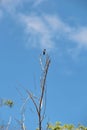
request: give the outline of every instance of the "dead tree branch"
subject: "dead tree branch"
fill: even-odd
[[[43,64],[44,69],[42,69],[42,74],[43,72],[41,79],[41,86],[40,84],[41,88],[41,93],[39,103],[39,117],[38,115],[39,121],[39,130],[43,129],[42,128],[42,121],[44,117],[45,113],[45,110],[42,116],[42,104],[43,102],[46,89],[46,87],[45,87],[47,75],[49,66],[51,61],[49,56],[47,55],[49,54],[45,54],[45,60],[44,58],[45,62],[45,63],[42,64],[42,59],[43,55],[40,56],[40,60],[41,68]],[[44,66],[44,64],[45,64],[45,65]],[[44,108],[45,108],[45,107],[44,106]]]
[[[33,103],[37,113],[38,119],[38,126],[39,128],[37,129],[42,130],[42,122],[45,116],[46,102],[46,80],[49,67],[51,60],[49,56],[46,52],[46,48],[42,54],[41,54],[39,58],[40,62],[41,70],[42,74],[40,78],[40,96],[38,97],[39,96],[34,96],[33,93],[32,93],[27,89],[25,89],[27,93],[29,98],[28,97],[24,104],[25,106],[26,101],[29,99],[31,99],[32,103]]]

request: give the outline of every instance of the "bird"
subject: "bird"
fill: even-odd
[[[43,50],[43,55],[47,54],[46,53],[46,49]]]

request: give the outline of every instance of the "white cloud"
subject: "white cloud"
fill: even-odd
[[[57,16],[55,15],[46,15],[45,18],[49,25],[52,29],[53,31],[57,31],[58,33],[58,31],[66,33],[69,33],[71,30],[72,29]]]
[[[39,5],[40,4],[46,0],[1,0],[0,2],[0,6],[4,9],[11,14],[12,13],[16,12],[18,8],[25,6],[23,5],[27,3],[28,5],[29,3],[29,8],[34,7],[35,5],[35,7]]]
[[[46,0],[38,0],[34,1],[34,2],[33,6],[37,6]]]
[[[16,13],[17,17],[20,17],[22,23],[25,27],[26,33],[28,34],[29,40],[31,43],[32,41],[32,46],[37,47],[35,46],[39,46],[41,48],[48,48],[50,49],[55,48],[55,44],[56,37],[58,41],[59,39],[60,41],[61,37],[74,42],[81,46],[87,47],[87,26],[83,27],[84,26],[76,27],[76,26],[72,28],[68,23],[66,23],[62,20],[56,15],[52,15],[42,14],[42,16],[35,15],[31,15],[25,16],[27,15],[22,15],[18,16],[19,12],[17,12]],[[17,8],[22,7],[20,6],[24,5],[22,4],[27,2],[29,5],[29,2],[32,6],[37,6],[47,0],[1,0],[0,3],[0,7],[3,9],[7,9],[5,10],[13,14],[16,10],[17,11]],[[3,13],[1,9],[0,12],[0,19],[3,15]],[[18,20],[18,19],[19,18],[15,19]],[[32,13],[32,10],[31,11]]]
[[[47,49],[51,50],[57,47],[54,45],[56,45],[54,41],[58,35],[62,34],[63,33],[69,33],[71,30],[71,28],[60,20],[57,16],[47,15],[40,16],[36,15],[30,15],[28,16],[24,15],[20,15],[20,20],[21,18],[22,23],[25,27],[25,30],[29,37],[28,44],[30,46],[43,48],[47,48]],[[31,44],[32,42],[32,46]]]
[[[87,27],[80,27],[74,30],[76,31],[72,32],[71,31],[70,38],[72,40],[73,40],[81,46],[83,46],[87,47]]]
[[[40,16],[36,15],[30,15],[28,16],[24,15],[20,15],[20,19],[25,28],[26,33],[27,33],[29,38],[28,43],[29,46],[37,47],[42,48],[46,48],[50,50],[54,49],[55,47],[56,49],[56,44],[57,44],[59,43],[55,43],[56,38],[58,37],[60,41],[61,37],[62,37],[66,38],[65,39],[73,41],[75,43],[79,43],[76,45],[82,45],[87,46],[87,27],[78,27],[80,28],[75,27],[73,28],[61,20],[58,16],[54,15],[44,15]]]
[[[24,1],[20,0],[1,0],[0,3],[1,7],[5,9],[6,9],[6,11],[10,12],[8,13],[13,13],[16,9],[18,5],[19,5]]]
[[[48,16],[46,14],[45,19],[47,20],[48,24],[54,33],[56,32],[56,36],[57,34],[61,34],[61,36],[66,36],[64,37],[68,40],[70,40],[76,43],[80,46],[86,46],[87,48],[87,26],[73,27],[66,23],[62,21],[59,17],[54,15],[53,17],[52,15]]]
[[[54,36],[52,30],[50,29],[49,28],[44,20],[46,20],[42,17],[41,17],[34,15],[29,16],[21,15],[20,17],[22,22],[24,25],[25,26],[25,30],[29,37],[29,45],[30,45],[34,47],[46,48],[50,50],[50,49],[54,48],[54,44],[53,40],[52,40]],[[32,45],[31,44],[32,42]]]

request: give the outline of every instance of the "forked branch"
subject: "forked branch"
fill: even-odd
[[[46,100],[45,95],[46,97],[46,89],[45,84],[46,86],[46,80],[49,67],[51,61],[49,56],[46,52],[46,50],[45,48],[43,52],[40,56],[40,60],[39,58],[42,72],[42,75],[40,79],[40,89],[41,87],[40,96],[38,102],[39,103],[37,103],[35,98],[32,93],[28,90],[26,90],[27,93],[29,97],[32,101],[36,110],[38,116],[39,130],[42,130],[42,122],[44,118],[45,112],[45,107],[46,103],[45,104],[44,106],[43,103],[44,102],[46,102]],[[38,98],[37,95],[36,97]]]

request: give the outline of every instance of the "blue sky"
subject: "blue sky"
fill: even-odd
[[[54,122],[59,121],[63,123],[73,123],[76,125],[80,123],[87,126],[87,112],[86,114],[87,106],[87,93],[86,95],[87,89],[87,45],[87,1],[85,0],[53,0],[15,0],[17,1],[11,0],[1,0],[0,3],[0,98],[9,99],[7,98],[14,100],[15,106],[11,109],[4,107],[0,109],[0,120],[4,119],[8,120],[10,115],[14,121],[14,117],[20,118],[20,109],[22,102],[19,94],[16,88],[20,88],[20,84],[31,90],[35,92],[35,88],[35,85],[38,91],[40,72],[39,55],[45,47],[51,58],[51,63],[47,79],[47,98],[46,121]],[[26,123],[28,127],[33,129],[34,123],[36,120],[36,116],[27,109],[33,106],[31,104],[26,108],[29,114],[26,115]],[[21,89],[22,93],[26,98],[26,93]],[[31,123],[31,125],[28,124],[29,120]],[[34,121],[32,125],[31,119]]]

